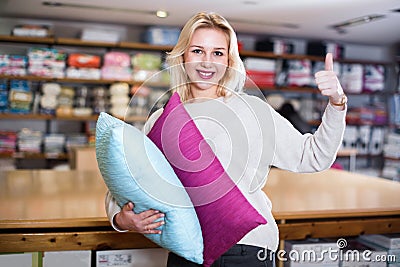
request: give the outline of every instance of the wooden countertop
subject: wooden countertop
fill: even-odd
[[[67,227],[108,226],[104,205],[105,193],[107,189],[102,177],[98,171],[65,171],[43,170],[17,170],[5,172],[0,176],[0,229],[18,227],[26,228]]]
[[[263,189],[270,198],[273,204],[273,211],[275,219],[290,219],[342,217],[356,217],[380,215],[400,215],[400,183],[381,178],[352,173],[346,171],[331,169],[319,173],[305,174],[293,173],[277,169],[272,169],[266,185]]]
[[[6,172],[0,175],[0,229],[31,228],[88,227],[109,226],[104,207],[104,199],[106,187],[98,171],[64,171],[42,170],[18,170]],[[320,173],[308,174],[298,174],[272,168],[264,190],[270,198],[273,204],[273,212],[276,220],[348,217],[357,217],[381,215],[400,215],[400,183],[378,178],[331,169]]]

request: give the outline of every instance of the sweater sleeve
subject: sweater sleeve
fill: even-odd
[[[345,117],[347,109],[339,111],[328,104],[322,117],[322,121],[315,133],[302,134],[298,131],[281,115],[271,108],[275,129],[275,152],[272,165],[279,168],[295,172],[313,172],[325,170],[331,166],[336,158],[337,152],[341,145],[345,127]]]
[[[117,231],[124,232],[124,231],[117,228],[114,223],[114,219],[115,215],[121,211],[121,209],[114,198],[108,190],[105,197],[105,207],[107,216],[113,228]],[[146,122],[143,128],[143,132],[146,134],[149,132],[157,119],[161,114],[163,110],[164,109],[159,109],[152,114]]]

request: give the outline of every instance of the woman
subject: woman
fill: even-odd
[[[314,134],[301,134],[284,118],[275,111],[265,102],[256,97],[243,94],[242,90],[245,82],[245,70],[238,51],[237,40],[234,30],[224,18],[214,13],[198,13],[189,20],[182,30],[177,44],[167,57],[167,62],[171,68],[171,85],[173,90],[179,93],[181,99],[192,118],[205,117],[210,119],[195,121],[202,135],[212,143],[213,149],[221,163],[247,199],[266,219],[268,223],[257,227],[251,231],[233,247],[218,259],[212,266],[275,266],[273,257],[260,257],[260,251],[268,251],[272,254],[278,247],[278,229],[271,212],[271,203],[261,189],[264,184],[270,166],[297,172],[312,172],[321,171],[330,167],[340,146],[345,126],[346,98],[335,74],[332,69],[333,63],[331,54],[327,54],[325,70],[316,73],[315,77],[319,90],[330,99],[322,119],[322,123]],[[161,233],[156,228],[163,224],[163,220],[155,222],[164,215],[153,209],[136,215],[132,210],[134,203],[128,203],[121,210],[108,192],[106,199],[106,211],[115,230],[157,234]],[[243,127],[246,131],[248,140],[246,148],[247,157],[246,164],[240,165],[243,160],[243,153],[236,153],[225,149],[230,135],[235,136],[235,127]],[[232,113],[225,115],[239,118],[243,125],[232,125],[230,118],[224,121],[223,127],[215,127],[216,115],[210,109],[211,103],[216,103]],[[199,266],[170,252],[167,266]],[[163,110],[159,109],[151,116],[145,126],[144,130],[147,134]],[[237,148],[231,145],[232,151]],[[244,170],[236,166],[243,166]]]

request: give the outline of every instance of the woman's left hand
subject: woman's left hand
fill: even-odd
[[[333,57],[331,53],[327,53],[325,60],[325,70],[320,71],[315,74],[315,80],[319,90],[321,91],[321,94],[329,97],[329,101],[334,104],[339,104],[343,100],[344,92],[338,79],[333,69]]]

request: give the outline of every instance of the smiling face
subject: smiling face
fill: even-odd
[[[211,28],[198,28],[193,34],[187,50],[185,52],[183,56],[187,74],[191,82],[190,88],[191,94],[193,98],[202,97],[217,98],[217,93],[218,83],[225,74],[228,63],[228,38],[226,34],[220,30]]]

